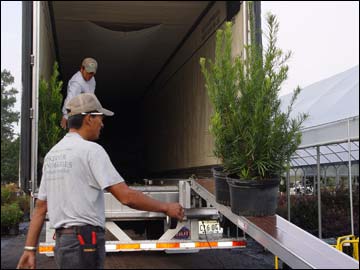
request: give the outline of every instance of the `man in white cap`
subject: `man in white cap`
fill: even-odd
[[[67,96],[64,101],[64,104],[62,110],[63,116],[61,122],[61,127],[66,130],[67,124],[67,117],[68,119],[66,108],[66,103],[74,97],[82,93],[94,93],[96,85],[95,77],[94,76],[97,70],[97,61],[92,58],[85,58],[82,62],[81,68],[78,72],[73,75],[68,84],[67,91]]]
[[[98,139],[103,125],[103,117],[115,115],[110,111],[103,108],[94,94],[86,93],[75,97],[67,103],[69,132],[45,155],[42,178],[34,211],[31,220],[26,240],[23,254],[18,263],[18,269],[35,269],[37,245],[42,227],[47,213],[51,227],[56,230],[55,260],[60,269],[104,269],[105,249],[105,221],[104,190],[111,192],[113,196],[123,204],[138,210],[157,212],[161,212],[170,217],[182,220],[184,216],[184,210],[180,204],[163,202],[152,198],[139,191],[129,188],[112,164],[110,159],[103,147],[93,141]]]

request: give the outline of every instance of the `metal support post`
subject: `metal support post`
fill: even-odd
[[[291,204],[290,199],[291,195],[290,197],[290,171],[289,173],[290,168],[288,167],[286,174],[286,181],[287,203],[287,214],[288,212],[287,218],[290,222],[291,218],[291,214],[290,205]],[[295,180],[296,182],[296,177]]]
[[[38,89],[39,83],[39,61],[40,39],[40,9],[41,1],[33,1],[33,43],[32,56],[34,60],[32,66],[32,113],[33,111],[31,122],[31,138],[32,142],[31,147],[31,194],[34,198],[36,196],[38,187],[37,171],[38,165],[38,105],[39,93]],[[32,214],[34,209],[34,204],[31,204],[30,209],[30,214]]]
[[[350,209],[351,227],[351,234],[354,235],[354,226],[353,213],[353,209],[352,192],[352,181],[351,162],[351,150],[350,131],[350,123],[348,119],[348,162],[349,180],[349,191]]]
[[[320,167],[320,146],[318,146],[316,147],[317,151],[317,186],[318,208],[318,224],[319,236],[320,240],[322,238],[322,234],[321,209],[321,186]]]

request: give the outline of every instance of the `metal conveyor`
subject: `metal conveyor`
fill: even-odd
[[[281,217],[277,215],[265,217],[250,217],[238,216],[231,211],[230,207],[217,203],[213,194],[214,186],[214,181],[210,179],[198,179],[196,180],[191,180],[190,185],[193,190],[215,208],[222,214],[246,233],[292,268],[321,269],[359,269],[359,263],[351,257],[343,253],[316,237],[298,227]]]

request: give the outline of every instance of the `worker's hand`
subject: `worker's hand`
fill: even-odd
[[[184,217],[184,210],[182,206],[178,203],[168,203],[168,208],[166,212],[166,215],[170,216],[168,217],[179,219],[177,220],[182,221]]]
[[[60,124],[62,128],[66,130],[67,126],[67,119],[63,116],[61,120],[61,123]]]
[[[24,252],[19,261],[17,267],[17,269],[35,269],[36,263],[36,253],[33,251],[24,251]]]

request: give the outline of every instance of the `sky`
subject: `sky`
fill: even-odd
[[[21,91],[22,87],[21,80],[21,74],[22,40],[22,6],[21,1],[1,1],[1,72],[5,69],[9,71],[14,78],[14,83],[6,89],[10,89],[12,87],[16,88],[19,92],[16,97],[17,101],[14,107],[14,111],[21,112]],[[20,123],[15,126],[15,132],[20,133]]]
[[[313,1],[309,2],[303,1],[261,1],[263,30],[267,29],[265,15],[268,11],[277,16],[280,25],[278,36],[278,47],[285,51],[292,51],[292,57],[288,62],[289,67],[288,78],[283,84],[280,96],[292,92],[298,85],[303,88],[311,84],[351,68],[359,64],[359,1]],[[11,86],[20,91],[22,87],[21,80],[21,64],[22,10],[21,1],[1,1],[1,70],[8,69],[14,77],[16,82]],[[19,93],[15,107],[15,111],[20,111],[21,97]],[[263,36],[263,43],[265,48],[267,42]],[[19,132],[18,126],[14,129]]]
[[[293,55],[288,62],[289,70],[288,75],[288,79],[283,83],[280,95],[288,94],[294,90],[298,85],[303,88],[311,84],[351,68],[359,64],[359,2],[355,1],[313,1],[309,2],[299,1],[284,2],[276,1],[261,1],[262,19],[262,28],[264,32],[267,28],[266,25],[265,13],[270,12],[276,16],[279,22],[278,47],[286,51],[292,51]],[[263,43],[265,47],[265,41],[263,36]]]

